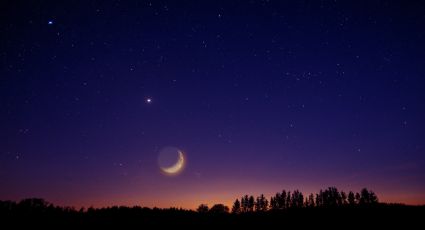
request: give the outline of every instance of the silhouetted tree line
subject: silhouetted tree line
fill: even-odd
[[[360,193],[355,193],[351,191],[348,194],[343,191],[338,191],[337,187],[330,187],[324,190],[320,190],[318,194],[310,194],[306,196],[298,190],[290,191],[283,190],[281,193],[277,193],[268,200],[263,194],[257,197],[245,195],[240,198],[235,200],[232,207],[231,212],[236,214],[254,212],[263,212],[277,210],[322,207],[329,208],[333,207],[374,205],[378,203],[378,198],[376,194],[366,188],[363,188]],[[197,208],[197,212],[202,213],[229,213],[229,208],[222,204],[216,204],[209,209],[208,205],[202,204]]]
[[[298,190],[290,191],[283,190],[281,193],[277,193],[268,200],[263,194],[257,197],[245,195],[240,198],[235,200],[231,212],[236,214],[240,213],[255,212],[265,212],[271,210],[280,210],[300,208],[327,207],[355,206],[358,205],[373,205],[378,203],[378,198],[374,192],[365,188],[359,193],[355,193],[351,191],[347,194],[343,191],[339,191],[334,187],[330,187],[324,190],[320,190],[318,194],[310,194],[306,196]],[[42,199],[36,198],[22,200],[18,203],[11,201],[0,201],[0,209],[3,211],[9,211],[34,213],[75,212],[93,212],[96,210],[92,208],[86,210],[83,208],[78,211],[71,207],[59,207],[49,203]],[[227,213],[231,210],[223,204],[215,204],[210,208],[205,204],[200,204],[196,211],[200,213]],[[112,207],[114,210],[118,207]]]
[[[5,227],[9,224],[24,226],[28,225],[47,226],[58,228],[65,226],[79,228],[86,226],[106,227],[126,225],[151,226],[218,226],[245,226],[249,227],[253,224],[264,223],[271,226],[288,221],[292,223],[316,225],[322,223],[339,221],[345,223],[353,219],[360,221],[371,221],[377,223],[407,223],[420,224],[421,217],[425,214],[425,206],[409,206],[378,203],[378,198],[375,193],[365,188],[358,193],[339,191],[333,186],[313,194],[305,195],[298,190],[290,191],[283,190],[268,199],[262,194],[256,197],[249,195],[245,195],[235,201],[231,209],[223,204],[215,204],[209,208],[207,204],[200,204],[196,211],[174,208],[162,209],[156,208],[115,206],[103,208],[76,209],[71,207],[59,207],[38,198],[24,199],[19,202],[9,201],[0,201],[0,221]],[[317,221],[302,222],[305,218]],[[384,217],[378,218],[377,213]]]
[[[366,188],[362,189],[360,193],[355,193],[351,191],[347,194],[343,191],[340,192],[336,187],[330,187],[315,194],[310,194],[306,196],[298,190],[294,190],[293,192],[284,190],[281,193],[277,193],[270,198],[270,202],[262,194],[256,198],[246,195],[241,197],[241,199],[236,199],[232,208],[232,213],[258,212],[262,212],[270,210],[283,210],[293,208],[302,208],[325,207],[339,207],[347,205],[371,205],[378,204],[378,196],[372,191],[370,191]]]

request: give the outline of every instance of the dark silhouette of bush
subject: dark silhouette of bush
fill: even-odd
[[[197,212],[200,213],[206,213],[210,210],[209,209],[208,205],[204,204],[200,204],[197,209]]]
[[[214,205],[213,205],[209,211],[209,213],[218,214],[222,214],[229,213],[229,208],[223,204],[216,204]]]

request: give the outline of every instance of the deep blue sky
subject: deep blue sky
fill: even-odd
[[[25,197],[42,197],[57,204],[80,206],[103,206],[117,204],[192,208],[201,203],[228,202],[246,193],[270,195],[282,189],[299,189],[307,193],[334,185],[343,190],[358,190],[364,186],[374,190],[383,201],[425,204],[425,4],[418,1],[92,1],[0,1],[0,199],[18,200]],[[159,151],[165,147],[177,147],[185,153],[187,166],[180,175],[172,177],[161,174],[157,162]]]

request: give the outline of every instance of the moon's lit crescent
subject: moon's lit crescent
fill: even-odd
[[[173,174],[175,174],[179,172],[183,169],[184,163],[184,156],[182,152],[180,151],[178,151],[178,158],[177,162],[173,165],[169,167],[161,167],[161,169],[164,173],[172,175]]]

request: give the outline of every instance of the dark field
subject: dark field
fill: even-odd
[[[274,227],[280,229],[285,229],[294,227],[341,228],[356,227],[360,228],[367,227],[397,227],[421,229],[424,225],[425,206],[414,206],[383,204],[379,204],[363,206],[349,206],[328,208],[320,207],[290,208],[286,210],[271,210],[263,212],[231,213],[217,213],[211,212],[201,213],[193,211],[177,209],[154,209],[138,207],[112,207],[99,209],[77,210],[66,208],[56,207],[52,205],[45,206],[41,203],[37,203],[36,199],[32,204],[28,203],[1,202],[1,221],[3,226],[28,227],[60,228],[107,227],[131,227],[137,229],[145,227],[200,227],[204,228],[217,227],[250,227],[254,226],[263,227]]]

